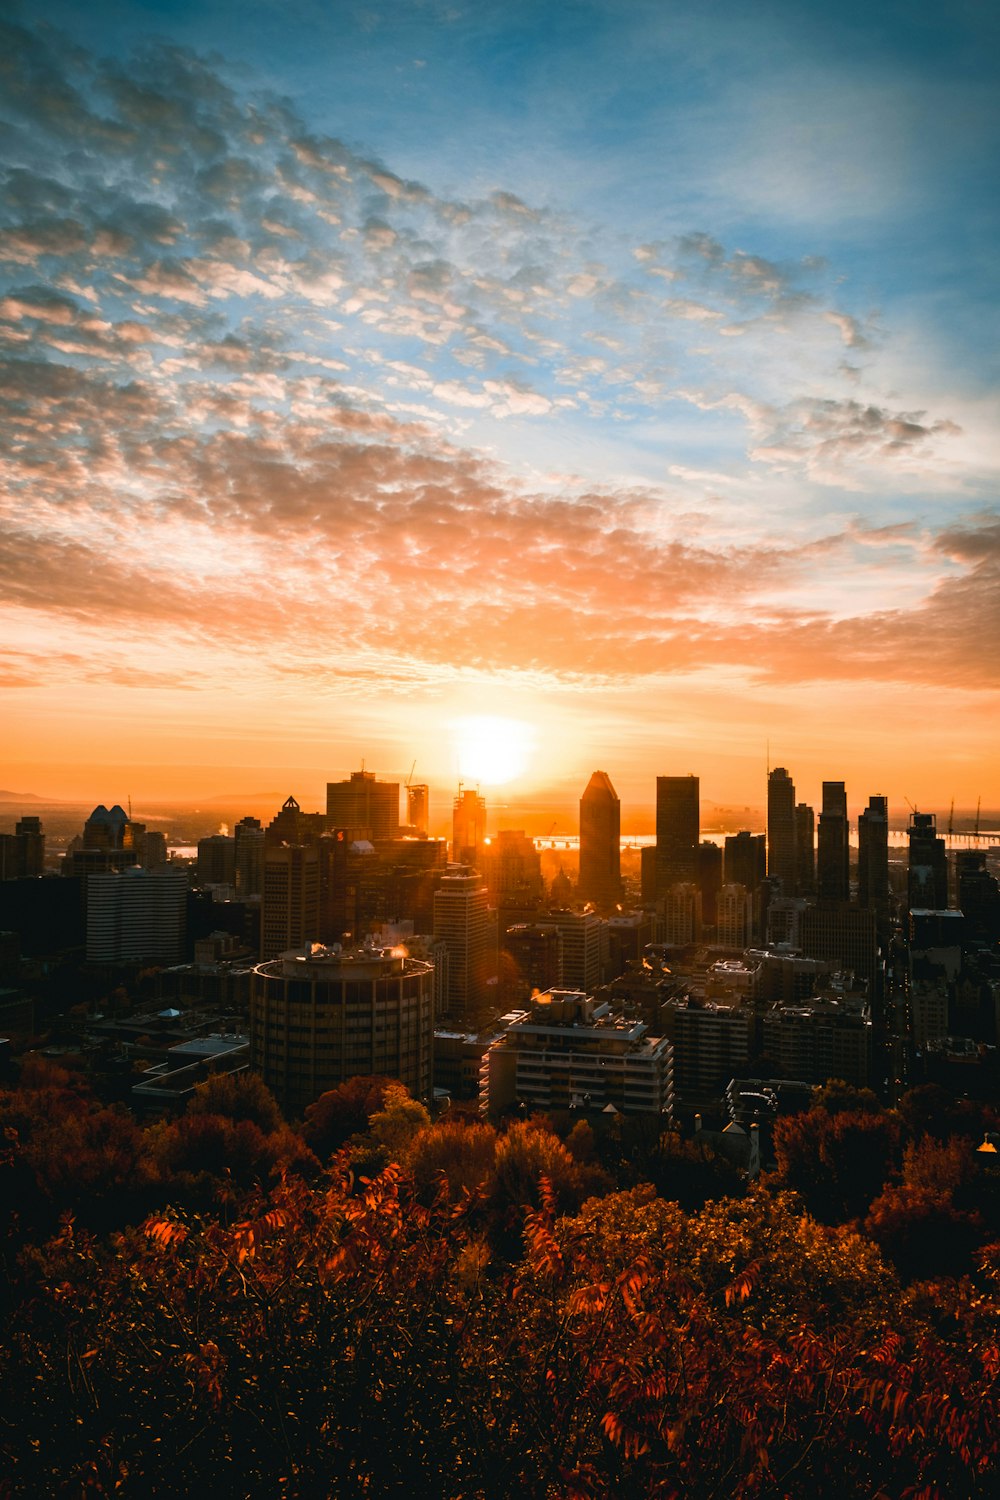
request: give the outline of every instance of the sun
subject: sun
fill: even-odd
[[[507,784],[523,774],[531,761],[535,740],[533,725],[523,721],[497,716],[469,716],[454,722],[455,746],[460,780],[478,785],[497,786]]]

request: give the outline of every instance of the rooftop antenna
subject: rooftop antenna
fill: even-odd
[[[953,835],[954,806],[954,798],[952,798],[950,808],[947,834],[950,841]]]
[[[132,820],[132,809],[131,796],[132,795],[128,794],[127,803],[128,801],[128,818],[130,823]]]
[[[980,821],[981,795],[977,800],[977,806],[975,824],[974,837],[977,842],[980,837]]]

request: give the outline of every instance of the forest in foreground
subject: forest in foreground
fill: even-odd
[[[0,1205],[5,1336],[0,1354],[0,1494],[7,1496],[430,1496],[493,1500],[505,1497],[994,1496],[1000,1489],[1000,1178],[978,1146],[997,1116],[925,1086],[888,1112],[869,1093],[833,1083],[815,1093],[812,1108],[775,1126],[776,1169],[750,1187],[699,1145],[624,1119],[600,1132],[573,1118],[515,1119],[498,1130],[454,1109],[436,1121],[390,1079],[356,1079],[320,1099],[293,1127],[257,1078],[217,1076],[200,1087],[183,1117],[145,1126],[93,1097],[80,1079],[39,1058],[25,1059],[17,1086],[0,1093]]]

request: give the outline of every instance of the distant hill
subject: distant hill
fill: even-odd
[[[49,800],[32,793],[21,792],[17,792],[6,790],[0,790],[0,803],[9,802],[44,802]]]

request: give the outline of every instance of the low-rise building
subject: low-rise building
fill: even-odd
[[[534,998],[530,1008],[511,1017],[504,1034],[491,1045],[482,1062],[480,1108],[493,1120],[511,1106],[519,1105],[529,1109],[577,1109],[600,1111],[611,1106],[620,1113],[668,1115],[672,1112],[672,1049],[667,1038],[649,1034],[643,1022],[616,1014],[609,1003],[598,1003],[580,991],[551,990]]]

